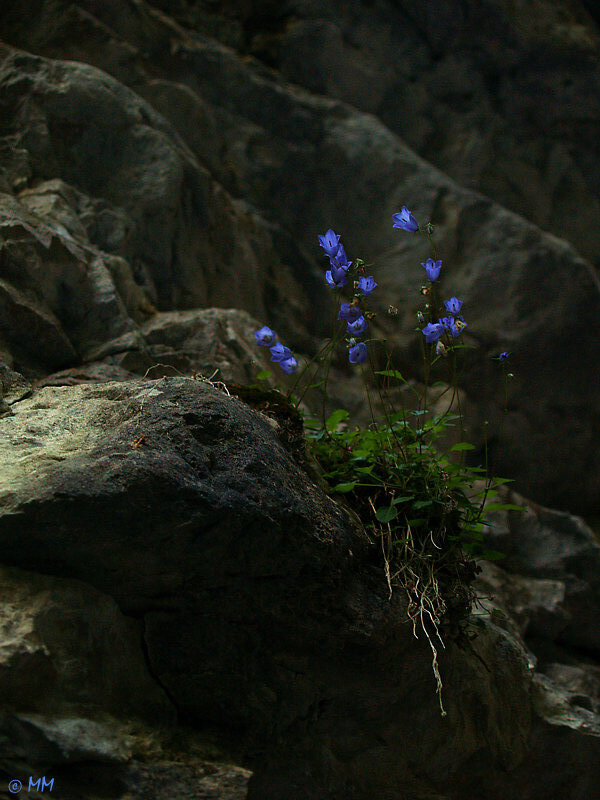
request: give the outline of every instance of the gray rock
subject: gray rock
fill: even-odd
[[[10,258],[9,266],[3,270],[0,293],[3,298],[7,338],[10,342],[12,351],[25,368],[49,371],[75,362],[107,339],[135,331],[135,324],[129,316],[103,257],[90,248],[78,227],[74,213],[62,197],[72,198],[73,193],[61,185],[57,188],[43,184],[38,193],[30,192],[26,202],[22,203],[9,196],[0,197],[0,216],[3,245]],[[65,215],[70,212],[69,222],[57,223],[56,203]],[[78,239],[67,230],[67,223],[74,229]]]
[[[9,739],[14,750],[8,757],[4,754],[3,767],[16,767],[19,757],[24,761],[20,766],[43,768],[55,767],[74,762],[96,762],[118,764],[126,762],[131,757],[131,748],[124,736],[116,736],[110,727],[88,719],[48,717],[32,714],[5,714],[0,721],[0,737]]]
[[[196,528],[216,531],[209,539],[220,552],[216,529],[225,534],[221,519],[241,536],[238,544],[253,551],[259,546],[250,532],[280,506],[280,491],[294,484],[290,476],[298,471],[283,447],[259,444],[272,436],[271,428],[239,403],[205,383],[183,378],[166,378],[162,380],[90,385],[47,387],[21,402],[0,428],[3,443],[2,520],[7,526],[2,552],[5,563],[33,567],[32,556],[38,568],[78,577],[115,596],[129,611],[138,606],[143,597],[181,589],[185,582],[177,565],[188,562],[190,581],[214,580],[199,556],[197,563],[185,555],[193,543]],[[288,498],[284,512],[290,517],[289,536],[308,520],[322,518],[314,503],[324,503],[337,522],[329,531],[319,523],[315,539],[329,542],[336,527],[343,542],[361,541],[342,528],[346,518],[337,506],[302,483]],[[21,505],[30,503],[53,510],[54,520],[29,528],[29,542],[16,535]],[[180,524],[182,538],[169,555],[151,556],[153,536],[157,543]],[[148,481],[153,481],[168,515],[157,515],[160,505],[147,504]],[[95,556],[105,547],[107,535],[116,548],[101,569]],[[252,570],[270,572],[268,552],[279,545],[272,544],[263,552]],[[223,569],[238,560],[225,547]],[[132,539],[113,538],[121,523]],[[93,518],[101,527],[94,534],[89,526]],[[260,475],[279,476],[263,485]],[[219,442],[218,461],[212,451],[214,443]],[[282,554],[292,545],[281,540]],[[89,458],[89,473],[80,460]],[[118,565],[128,551],[132,558]],[[132,446],[142,436],[145,444]],[[140,563],[137,554],[147,553]],[[69,518],[68,528],[60,521]]]
[[[413,3],[408,0],[352,3],[290,1],[278,3],[194,4],[203,8],[189,20],[171,3],[162,3],[164,11],[178,18],[185,29],[193,27],[244,54],[251,54],[275,69],[288,81],[375,115],[423,157],[465,187],[476,190],[541,227],[567,239],[592,261],[598,264],[600,243],[596,222],[600,197],[594,136],[600,125],[600,108],[594,87],[598,83],[600,39],[593,3],[539,0],[536,4],[500,2]],[[131,40],[131,30],[115,21],[111,26],[117,40]]]
[[[293,417],[277,413],[275,422],[208,384],[182,378],[46,388],[14,404],[15,415],[1,419],[0,556],[4,563],[83,581],[114,598],[123,612],[143,619],[144,649],[151,674],[190,723],[237,732],[254,768],[248,797],[297,798],[344,796],[361,800],[377,796],[401,797],[466,796],[485,785],[485,800],[522,797],[530,774],[532,736],[541,730],[536,762],[545,760],[556,742],[546,731],[551,724],[571,756],[580,748],[595,758],[598,739],[591,728],[550,722],[531,705],[532,662],[518,635],[482,619],[471,650],[461,650],[450,641],[439,655],[447,717],[440,718],[427,643],[415,639],[400,595],[389,596],[382,569],[373,566],[369,543],[351,516],[325,496],[301,468],[301,445],[293,433]]]
[[[421,221],[433,218],[444,263],[441,290],[465,299],[466,343],[475,344],[461,383],[476,411],[467,435],[482,449],[485,433],[497,472],[517,478],[519,490],[543,503],[592,514],[597,506],[593,436],[597,427],[599,282],[594,268],[571,247],[478,194],[462,189],[418,156],[374,116],[299,89],[251,57],[245,59],[211,39],[187,30],[145,4],[143,17],[125,14],[111,2],[87,8],[58,3],[52,43],[45,33],[46,15],[37,15],[33,33],[19,21],[27,9],[7,11],[6,26],[19,44],[44,42],[54,54],[87,60],[113,73],[113,79],[87,65],[50,61],[7,51],[1,76],[12,89],[6,96],[6,118],[15,122],[7,135],[16,153],[26,150],[32,175],[59,177],[74,190],[71,199],[52,200],[52,224],[80,243],[82,227],[92,243],[125,260],[149,302],[162,310],[242,306],[264,324],[271,324],[297,351],[315,352],[315,337],[325,332],[330,296],[314,263],[319,254],[316,236],[332,224],[342,233],[349,253],[375,260],[379,293],[373,300],[380,314],[373,330],[390,338],[399,367],[411,377],[418,378],[419,334],[414,331],[414,313],[420,302],[421,263],[428,254],[420,238],[390,229],[390,215],[406,202]],[[473,67],[469,14],[444,15],[392,8],[358,17],[307,4],[297,20],[282,6],[272,41],[293,37],[283,61],[318,45],[309,41],[310,31],[324,35],[323,71],[335,96],[340,75],[347,75],[351,102],[371,101],[395,131],[398,127],[379,109],[405,107],[409,95],[419,109],[430,83],[437,103],[467,92],[469,108],[493,106],[483,63],[487,63],[504,91],[506,64],[527,68],[523,86],[538,72],[531,45],[539,34],[552,50],[566,44],[579,63],[575,74],[562,60],[560,69],[582,95],[598,67],[586,61],[585,21],[561,26],[549,12],[543,34],[509,22],[510,55],[500,64],[492,28],[483,24],[483,61]],[[582,185],[594,171],[582,167],[581,155],[567,157],[558,143],[545,175],[563,175],[564,191],[594,215],[595,193]],[[480,125],[456,112],[443,165],[456,160],[457,142],[464,142],[468,152],[479,152]],[[533,219],[569,219],[569,232],[583,224],[591,243],[595,230],[580,213],[565,214],[561,187],[547,208]],[[512,144],[501,169],[524,177],[517,193],[525,191],[537,156],[519,155]],[[514,352],[507,414],[503,413],[503,373],[491,358],[505,348]],[[55,341],[45,356],[51,370],[67,367],[68,343]],[[390,61],[380,62],[391,47],[402,49],[402,81],[424,82],[397,92],[400,77]],[[389,303],[402,304],[402,314],[393,325],[381,313]],[[37,184],[20,191],[32,208],[40,209]],[[451,31],[459,50],[452,56],[438,30]],[[93,361],[103,351],[95,336],[83,355]],[[348,69],[347,34],[361,54]],[[376,71],[369,75],[366,40],[378,43],[372,54]],[[122,366],[140,371],[146,361],[131,354]],[[57,339],[48,320],[36,338]],[[34,126],[24,110],[34,108],[44,123]],[[494,110],[502,136],[513,128]],[[503,6],[489,11],[497,22],[510,12]],[[381,27],[383,18],[399,35],[390,39]],[[556,101],[561,110],[569,93],[563,86]],[[230,9],[234,27],[246,12]],[[132,313],[137,303],[123,302],[131,318],[143,322]],[[77,203],[77,220],[63,205]],[[118,339],[122,331],[108,332],[106,340]],[[432,63],[430,48],[442,50]],[[79,129],[82,107],[87,122]]]
[[[600,611],[600,544],[591,530],[582,519],[566,513],[545,508],[526,500],[514,492],[503,490],[501,494],[503,501],[526,507],[526,512],[496,510],[488,513],[489,524],[486,535],[491,546],[507,555],[501,564],[506,570],[539,579],[549,579],[564,584],[564,599],[560,604],[568,620],[557,637],[557,641],[573,647],[578,647],[597,655],[600,653],[600,633],[597,622]]]
[[[599,715],[600,711],[600,667],[587,664],[578,666],[553,663],[545,666],[544,673],[567,694],[570,703]]]
[[[257,372],[267,366],[265,348],[258,348],[253,333],[262,326],[245,311],[234,309],[200,309],[187,311],[174,311],[157,314],[141,326],[141,333],[147,345],[149,358],[158,364],[170,363],[185,374],[195,372],[202,376],[216,380],[246,384],[252,383]],[[275,364],[268,362],[268,366],[275,372]],[[157,372],[151,371],[149,377],[155,376]],[[284,374],[279,369],[277,377]]]
[[[483,609],[491,609],[492,619],[498,624],[498,615],[511,623],[506,626],[508,630],[527,641],[530,638],[554,641],[559,638],[572,619],[565,607],[566,586],[562,581],[529,578],[513,573],[509,573],[497,566],[483,560],[480,564],[482,570],[476,581],[476,585],[481,595]]]
[[[290,240],[286,248],[294,254],[293,262],[278,244],[287,237],[243,202],[230,197],[194,156],[171,125],[144,100],[115,79],[89,65],[71,62],[53,62],[4,48],[0,70],[0,85],[17,86],[16,93],[6,93],[4,112],[15,119],[10,141],[23,138],[32,125],[27,108],[44,120],[25,138],[34,173],[62,179],[41,187],[31,186],[23,195],[33,222],[29,223],[47,243],[57,234],[80,252],[97,254],[100,247],[128,261],[137,283],[147,288],[148,300],[162,308],[242,305],[264,319],[267,307],[289,328],[280,302],[287,296],[299,318],[320,319],[318,312],[324,302],[309,300],[305,292],[314,284],[313,266]],[[295,276],[305,276],[303,290]],[[57,186],[61,193],[60,201],[56,199]],[[5,204],[18,202],[10,197]]]
[[[123,616],[113,599],[80,582],[3,568],[0,572],[0,700],[3,708],[18,713],[37,713],[62,717],[80,714],[94,715],[101,711],[165,724],[174,721],[174,708],[149,673],[141,651],[141,631],[138,623]]]

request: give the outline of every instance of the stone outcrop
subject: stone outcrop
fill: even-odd
[[[488,513],[489,526],[485,534],[491,546],[505,556],[501,564],[506,570],[534,580],[533,584],[540,588],[541,592],[533,590],[532,599],[537,593],[542,607],[555,609],[549,634],[544,634],[537,624],[532,635],[537,638],[546,638],[571,647],[580,649],[596,658],[600,657],[600,633],[597,622],[600,611],[600,541],[583,520],[567,513],[544,508],[525,500],[515,493],[503,491],[503,496],[509,502],[526,508],[524,512],[493,510]]]
[[[566,0],[538,0],[534,3],[484,0],[416,3],[405,0],[383,0],[377,3],[297,0],[221,3],[156,0],[151,3],[180,20],[183,27],[198,29],[243,54],[251,55],[278,71],[288,81],[375,115],[422,157],[468,189],[475,189],[540,227],[569,241],[597,266],[600,262],[600,241],[596,221],[600,211],[595,140],[600,124],[600,107],[595,89],[599,79],[600,29],[595,3]]]
[[[248,784],[249,798],[369,797],[460,797],[477,791],[482,798],[540,797],[525,789],[560,745],[574,759],[584,753],[597,765],[596,711],[579,707],[567,719],[568,695],[548,676],[534,674],[534,660],[516,631],[499,625],[494,615],[478,621],[471,650],[449,642],[439,655],[447,717],[440,717],[427,642],[414,637],[401,594],[390,596],[376,552],[352,516],[325,495],[303,468],[301,440],[291,435],[290,419],[257,411],[204,381],[168,378],[43,387],[11,404],[12,414],[0,418],[0,455],[3,465],[0,493],[0,557],[20,602],[11,614],[23,639],[12,648],[30,663],[28,674],[42,674],[39,704],[13,708],[4,723],[14,741],[69,741],[68,732],[108,724],[92,757],[100,761],[107,747],[114,768],[133,752],[114,720],[148,716],[165,720],[175,708],[181,721],[233,736],[244,761],[255,771]],[[68,666],[86,616],[90,630],[106,630],[106,614],[114,620],[95,650],[102,653],[100,666],[81,651],[78,666]],[[139,683],[120,712],[110,705],[128,686],[122,664],[127,658],[137,679],[145,673],[149,688]],[[29,745],[27,764],[40,762],[40,746],[49,765],[61,766],[50,744]],[[50,611],[66,591],[69,608],[55,615],[56,625],[71,617],[79,632],[52,627]],[[5,673],[18,684],[17,656],[7,652]],[[571,798],[600,778],[591,766]],[[142,693],[156,698],[154,710],[141,702]],[[77,669],[77,686],[63,677]],[[95,692],[98,670],[106,688]],[[38,733],[25,737],[32,724]]]
[[[594,123],[595,105],[581,102],[591,116],[589,126],[570,125],[574,141],[551,144],[531,126],[531,153],[513,140],[527,109],[494,103],[494,85],[507,98],[515,68],[524,87],[538,73],[532,48],[538,42],[579,55],[575,72],[562,60],[547,80],[573,81],[572,93],[582,98],[597,69],[594,21],[570,3],[562,29],[554,13],[540,30],[524,23],[521,12],[496,7],[491,17],[507,16],[510,59],[500,65],[496,37],[478,28],[483,48],[477,57],[468,45],[470,28],[482,14],[465,2],[453,19],[453,56],[440,39],[437,64],[432,63],[429,39],[441,20],[396,5],[387,18],[410,58],[399,60],[418,83],[412,91],[384,58],[391,45],[381,42],[380,8],[361,15],[361,28],[347,7],[335,12],[326,3],[318,20],[310,4],[269,9],[279,21],[267,36],[280,56],[268,60],[257,15],[233,6],[225,13],[233,39],[205,4],[98,3],[29,2],[0,11],[1,32],[7,44],[35,51],[35,56],[5,48],[0,76],[4,122],[1,154],[5,195],[0,206],[6,258],[0,279],[5,323],[0,330],[3,346],[21,371],[53,372],[144,346],[140,326],[155,313],[209,306],[242,308],[269,325],[296,351],[311,356],[326,331],[331,299],[318,258],[317,234],[332,226],[343,235],[349,254],[373,261],[379,288],[373,299],[380,314],[372,332],[387,335],[403,373],[418,379],[419,337],[414,331],[423,261],[429,254],[422,239],[391,229],[390,215],[406,202],[420,221],[434,221],[444,267],[440,290],[465,299],[466,343],[477,346],[460,374],[475,415],[468,435],[482,448],[485,433],[497,473],[515,477],[519,491],[547,505],[587,514],[597,513],[596,460],[600,287],[596,270],[573,246],[592,258],[596,229],[579,210],[595,215],[597,201],[583,141]],[[455,150],[466,135],[492,173],[466,179]],[[441,145],[436,159],[404,112],[410,96],[415,112],[431,122],[433,139]],[[328,63],[338,53],[326,70],[328,98],[298,72],[297,62]],[[492,357],[506,349],[513,353],[512,381],[505,415],[503,377]],[[382,44],[372,75],[362,74],[368,40]],[[345,30],[352,42],[361,29],[361,54],[349,73]],[[447,81],[469,76],[462,112]],[[556,95],[553,114],[569,119],[567,83]],[[271,67],[206,35],[209,30],[246,53],[265,56]],[[501,189],[499,174],[509,172],[518,183],[514,191]],[[445,134],[438,111],[450,103],[454,109]],[[495,118],[489,132],[468,111],[480,105],[480,120]],[[384,312],[390,302],[401,309],[400,317],[389,321]],[[549,201],[544,211],[528,201],[530,192]],[[436,91],[417,103],[427,80]],[[496,162],[486,157],[491,151],[504,153]],[[424,161],[400,136],[433,162]],[[552,234],[539,229],[552,220]]]
[[[218,3],[185,0],[26,0],[0,6],[0,776],[54,775],[57,796],[130,799],[387,800],[590,800],[600,783],[600,545],[578,513],[598,513],[600,320],[597,139],[598,17],[589,2],[471,3],[359,2]],[[324,482],[305,452],[300,417],[278,394],[247,386],[265,368],[275,374],[262,385],[295,386],[254,342],[253,331],[268,323],[301,359],[314,355],[337,311],[324,280],[317,235],[333,226],[350,254],[374,263],[373,335],[386,337],[409,384],[391,390],[402,401],[422,379],[416,318],[427,248],[422,237],[391,229],[391,215],[406,203],[422,223],[432,220],[443,267],[438,290],[465,299],[467,356],[461,369],[460,406],[468,410],[467,435],[530,501],[504,490],[501,499],[526,507],[525,513],[488,509],[485,544],[505,557],[495,565],[482,561],[477,604],[465,638],[437,649],[447,716],[441,717],[427,640],[415,639],[401,592],[389,593],[380,557],[355,515],[323,493]],[[368,422],[363,392],[341,349],[328,376],[333,408],[347,407],[356,421]],[[511,350],[508,390],[495,355]],[[321,409],[318,394],[307,393],[304,408]],[[440,385],[429,394],[432,408],[445,397]]]

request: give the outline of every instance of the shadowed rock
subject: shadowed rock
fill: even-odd
[[[77,29],[77,56],[112,72],[114,79],[86,64],[55,62],[7,50],[0,78],[8,88],[3,101],[8,120],[5,175],[21,199],[75,240],[84,228],[92,246],[124,259],[146,302],[165,311],[203,306],[240,306],[274,328],[299,352],[314,353],[316,336],[325,333],[330,293],[314,265],[319,253],[316,237],[331,225],[343,235],[349,256],[373,261],[379,291],[371,298],[380,314],[371,331],[386,334],[404,373],[418,378],[419,334],[414,331],[423,271],[419,264],[430,254],[422,238],[391,229],[391,214],[407,203],[419,221],[433,220],[443,263],[440,292],[464,299],[465,341],[477,346],[461,373],[463,386],[476,413],[468,435],[482,449],[485,430],[496,472],[516,477],[520,491],[548,505],[593,514],[599,500],[595,489],[598,375],[600,288],[595,270],[572,247],[484,197],[462,188],[421,158],[377,118],[336,100],[317,96],[288,83],[274,71],[176,23],[149,5],[128,6],[124,13],[107,3],[100,8],[71,5],[48,41],[39,25],[37,43],[46,54],[76,56],[72,43]],[[94,361],[108,353],[96,339],[82,348],[68,325],[57,326],[54,317],[39,313],[39,333],[54,371],[76,356]],[[132,318],[139,303],[114,275],[127,269],[108,266],[93,284],[116,295],[114,322],[106,325],[110,351],[132,349],[134,330],[124,343],[110,328],[132,324],[123,319],[118,297]],[[53,200],[51,212],[35,195],[39,180],[60,177],[80,197],[75,215]],[[503,421],[503,374],[491,357],[508,348],[514,355],[507,416]],[[6,289],[6,302],[32,313],[12,283]],[[383,313],[390,302],[402,309],[393,325]],[[24,33],[13,10],[7,29]],[[10,333],[14,348],[20,327]],[[43,123],[34,125],[33,108]],[[465,37],[462,21],[457,36]]]
[[[447,717],[440,717],[427,642],[415,638],[400,593],[390,598],[377,555],[353,517],[325,496],[302,469],[302,440],[294,437],[292,418],[262,414],[207,384],[182,377],[157,380],[43,388],[12,404],[13,415],[0,418],[2,471],[0,526],[0,557],[5,564],[84,581],[116,600],[122,613],[142,620],[145,653],[152,678],[165,690],[184,721],[234,734],[254,772],[248,797],[269,798],[345,796],[362,800],[375,796],[427,798],[434,792],[452,798],[477,790],[487,800],[497,799],[500,781],[506,798],[521,797],[530,771],[532,737],[541,729],[535,764],[548,758],[547,723],[530,702],[532,663],[519,637],[482,620],[471,652],[449,642],[439,655]],[[597,740],[592,729],[567,727],[575,749],[580,736],[592,754]],[[552,728],[560,738],[565,723],[553,719]]]

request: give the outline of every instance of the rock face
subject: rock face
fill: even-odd
[[[124,617],[113,599],[93,589],[89,584],[3,568],[1,576],[2,638],[0,700],[3,708],[10,707],[13,711],[70,715],[95,708],[111,713],[137,716],[155,723],[174,722],[174,709],[166,696],[148,674],[141,647],[141,630],[131,618]]]
[[[568,646],[581,649],[596,658],[600,657],[600,637],[597,624],[597,614],[600,607],[600,543],[589,527],[580,519],[568,514],[541,507],[526,501],[514,493],[509,493],[510,501],[526,507],[525,513],[498,511],[491,511],[489,515],[490,526],[487,535],[491,545],[505,555],[503,565],[508,571],[535,579],[538,585],[542,581],[547,585],[540,596],[541,606],[555,606],[551,615],[554,619],[550,634],[544,634],[537,626],[533,636],[549,639]]]
[[[598,69],[596,23],[578,3],[540,6],[538,27],[520,6],[458,4],[453,13],[415,11],[412,5],[383,3],[356,10],[353,4],[245,4],[77,2],[31,0],[0,10],[0,26],[6,43],[35,52],[34,56],[5,47],[0,75],[3,118],[1,160],[5,195],[0,200],[5,259],[0,272],[1,347],[18,369],[39,376],[146,347],[140,326],[159,308],[162,313],[209,306],[242,308],[274,328],[294,350],[312,355],[326,331],[331,300],[318,259],[317,234],[332,226],[343,235],[349,254],[375,261],[379,322],[372,331],[385,334],[404,373],[418,377],[419,345],[414,323],[426,250],[422,238],[391,229],[390,215],[406,202],[420,221],[433,220],[444,265],[440,289],[464,298],[468,343],[477,346],[461,380],[476,412],[468,435],[482,448],[485,431],[497,473],[517,478],[519,491],[545,504],[579,513],[598,513],[597,452],[600,286],[595,268],[572,247],[596,261],[598,252],[592,135],[597,126],[597,105],[589,93]],[[503,376],[492,358],[502,350],[513,352],[512,380],[505,414]],[[382,313],[391,302],[402,310],[392,325]],[[554,67],[546,72],[538,54],[543,51]],[[544,94],[530,91],[541,79],[549,88]],[[136,372],[151,365],[135,355]],[[585,123],[576,116],[585,107]]]
[[[600,784],[600,546],[575,513],[598,513],[600,349],[598,130],[598,20],[594,5],[575,0],[471,3],[343,2],[214,3],[201,0],[26,0],[0,6],[0,747],[1,779],[44,771],[56,776],[58,796],[257,800],[465,800],[590,800]],[[379,556],[355,516],[329,498],[305,453],[300,418],[275,395],[266,393],[254,410],[241,401],[259,370],[272,369],[278,384],[293,387],[254,342],[253,331],[268,323],[297,354],[314,355],[338,310],[324,281],[317,236],[331,226],[342,235],[350,257],[374,261],[373,334],[388,338],[395,363],[412,382],[420,381],[420,333],[414,331],[426,250],[423,237],[391,229],[391,215],[405,203],[421,223],[432,220],[443,265],[439,292],[465,300],[465,343],[475,346],[461,371],[461,405],[470,410],[468,435],[532,502],[507,493],[526,513],[489,510],[485,537],[505,560],[482,566],[470,646],[448,640],[438,656],[447,716],[441,717],[427,642],[415,638],[401,593],[389,594]],[[342,350],[329,375],[333,401],[365,420],[364,398]],[[509,386],[493,356],[511,350]]]
[[[279,72],[285,79],[318,94],[338,99],[378,117],[416,152],[465,187],[476,190],[541,227],[568,240],[597,265],[600,259],[600,241],[595,220],[600,210],[595,137],[600,125],[600,108],[595,88],[599,78],[600,35],[594,3],[562,0],[527,2],[459,0],[451,4],[435,1],[422,4],[401,0],[347,3],[330,0],[316,3],[305,0],[212,3],[157,0],[153,4],[176,16],[184,27],[198,28],[241,53],[251,54]]]
[[[156,698],[154,715],[168,715],[171,703],[182,721],[233,733],[254,773],[248,788],[250,798],[375,797],[460,797],[478,792],[483,799],[539,797],[528,789],[531,771],[542,770],[556,745],[589,755],[591,767],[570,798],[578,798],[600,778],[596,773],[598,738],[593,709],[588,725],[567,720],[556,704],[567,702],[549,678],[533,679],[533,661],[516,633],[482,618],[470,652],[449,642],[440,657],[447,717],[440,718],[427,643],[414,638],[400,594],[389,599],[385,578],[364,533],[349,514],[324,495],[302,469],[302,451],[288,420],[259,413],[205,382],[181,377],[44,388],[12,404],[12,414],[0,418],[0,457],[4,466],[0,491],[0,557],[23,597],[35,598],[40,586],[90,586],[89,605],[97,610],[92,624],[101,629],[106,612],[116,620],[103,650],[104,714],[127,685],[127,675],[113,684],[131,644],[116,646],[116,638],[141,632],[147,669],[135,665],[135,675],[148,674],[153,687],[142,692]],[[48,715],[55,707],[77,711],[83,729],[98,711],[92,705],[101,695],[86,692],[95,681],[82,651],[77,691],[54,679],[53,665],[68,663],[71,638],[46,633],[31,615],[21,652],[55,689],[37,709]],[[52,722],[16,707],[4,724],[12,737],[32,726],[48,743],[67,736],[74,723]],[[109,730],[102,734],[114,760],[127,744]],[[139,716],[140,684],[127,716]],[[7,653],[7,675],[15,677],[15,656]],[[49,743],[43,749],[47,763],[58,764]],[[83,619],[73,602],[63,616]],[[34,605],[43,617],[45,594]],[[40,762],[39,744],[27,757]]]

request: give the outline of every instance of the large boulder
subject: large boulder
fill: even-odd
[[[0,560],[9,566],[72,581],[82,581],[116,601],[121,614],[141,620],[144,652],[151,675],[176,707],[182,721],[235,736],[254,772],[249,785],[249,797],[269,798],[345,796],[362,800],[375,796],[455,799],[477,791],[486,800],[522,797],[534,764],[548,758],[547,723],[531,702],[533,663],[519,637],[490,621],[481,620],[471,648],[461,649],[450,639],[438,654],[447,716],[441,718],[427,640],[414,638],[402,593],[390,595],[377,553],[352,515],[327,497],[308,474],[298,417],[266,403],[260,413],[206,382],[182,377],[47,387],[11,403],[12,414],[0,417],[0,455],[4,465],[0,486]],[[568,742],[570,754],[585,749],[593,756],[600,740],[589,726],[567,727],[554,716],[552,742]],[[9,730],[35,730],[51,743],[74,727],[72,722],[50,722],[20,709]],[[588,783],[599,778],[592,767]]]

